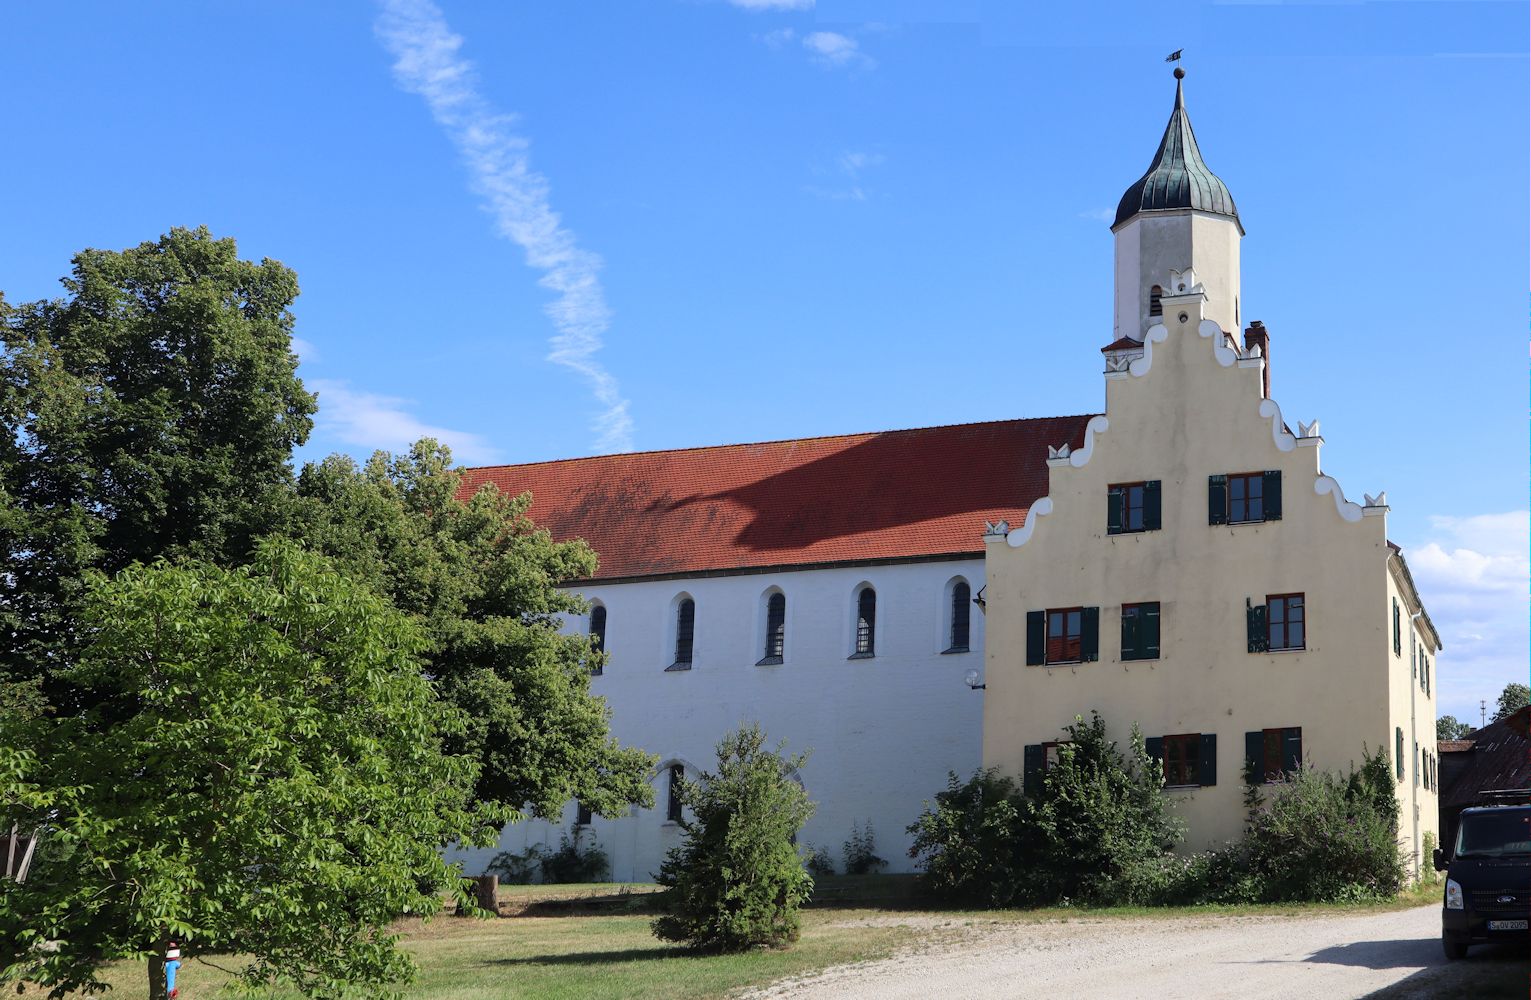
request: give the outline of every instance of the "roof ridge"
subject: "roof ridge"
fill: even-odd
[[[742,448],[781,444],[791,444],[891,434],[903,434],[933,430],[991,425],[1028,423],[1052,420],[1083,420],[1097,414],[1087,413],[1040,417],[1013,418],[941,424],[918,427],[819,435],[758,441],[686,446],[626,452],[619,452],[533,461],[473,466],[462,466],[463,471],[471,471],[518,468],[587,461],[596,459]]]

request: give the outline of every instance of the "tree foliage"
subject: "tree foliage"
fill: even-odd
[[[1498,698],[1496,710],[1492,720],[1498,722],[1531,703],[1531,687],[1524,683],[1516,682],[1509,682],[1505,687]]]
[[[7,307],[0,301],[0,560],[0,636],[0,680],[27,680],[46,673],[53,701],[62,697],[52,680],[88,639],[77,630],[75,614],[88,569],[114,573],[134,562],[191,555],[229,563],[247,557],[254,538],[271,528],[290,480],[290,449],[306,440],[316,403],[295,375],[297,360],[289,348],[297,276],[277,261],[242,262],[232,239],[214,239],[206,229],[176,229],[160,239],[121,252],[87,250],[75,255],[64,298]]]
[[[441,696],[462,711],[467,724],[452,744],[480,761],[477,796],[551,817],[572,797],[602,814],[618,815],[631,803],[652,801],[648,778],[654,757],[619,745],[608,735],[609,709],[589,692],[590,667],[597,657],[587,637],[560,634],[561,615],[586,610],[579,597],[559,585],[593,575],[597,559],[582,539],[558,543],[526,517],[531,496],[508,497],[489,484],[466,500],[459,499],[461,476],[445,447],[424,439],[406,455],[376,454],[362,467],[339,455],[302,470],[288,531],[331,557],[343,571],[387,597],[419,622],[427,639],[423,658]]]
[[[458,724],[432,694],[417,657],[425,642],[415,623],[314,556],[284,543],[265,543],[247,568],[231,572],[201,562],[129,568],[112,579],[93,575],[81,613],[95,637],[68,678],[99,695],[86,713],[11,725],[0,758],[0,822],[46,827],[49,856],[23,885],[9,885],[0,903],[0,979],[30,980],[52,988],[51,997],[94,984],[100,962],[157,957],[166,939],[180,940],[189,954],[228,952],[250,957],[243,976],[250,983],[285,980],[310,997],[341,996],[349,983],[375,995],[412,970],[387,928],[400,915],[433,913],[443,889],[462,887],[437,848],[454,837],[482,839],[489,817],[462,810],[476,772],[473,760],[443,751],[441,734]]]
[[[758,725],[749,725],[725,737],[717,747],[718,770],[682,783],[682,800],[694,813],[695,819],[683,818],[684,844],[669,852],[657,880],[667,888],[659,901],[665,912],[653,922],[654,933],[661,939],[684,942],[697,949],[732,951],[796,941],[799,931],[798,908],[812,893],[813,880],[804,867],[794,842],[797,832],[812,813],[813,805],[793,775],[807,759],[804,755],[789,757],[765,747],[765,738]]]
[[[1458,721],[1454,716],[1448,714],[1437,718],[1437,740],[1456,740],[1465,738],[1469,733],[1473,731],[1473,727],[1468,723]]]

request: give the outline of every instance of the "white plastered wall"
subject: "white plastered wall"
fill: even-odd
[[[618,819],[594,818],[592,833],[611,858],[614,879],[647,881],[682,833],[666,820],[666,764],[683,763],[689,775],[715,766],[715,744],[743,722],[759,721],[772,744],[785,738],[788,752],[813,751],[800,776],[817,809],[800,834],[799,845],[827,848],[837,866],[853,822],[872,822],[879,856],[889,861],[888,871],[912,871],[906,828],[945,782],[948,770],[967,776],[979,765],[982,694],[965,686],[964,673],[982,664],[985,617],[972,607],[969,653],[947,653],[951,581],[961,576],[976,596],[984,585],[982,557],[961,560],[844,567],[585,586],[582,593],[606,605],[608,663],[591,688],[612,707],[612,733],[623,745],[641,748],[661,758],[654,781],[655,806]],[[876,656],[851,661],[855,590],[869,582],[878,594]],[[505,828],[498,850],[522,852],[535,842],[557,846],[560,832],[569,830],[575,813],[571,802],[559,824],[532,820]],[[683,591],[696,601],[693,669],[666,672],[674,657],[673,601]],[[785,657],[780,665],[756,666],[764,653],[763,601],[772,589],[786,595]],[[469,875],[481,871],[495,850],[455,851]],[[570,621],[569,631],[586,631],[587,619]]]

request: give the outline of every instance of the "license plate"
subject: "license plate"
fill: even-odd
[[[1528,929],[1528,921],[1524,919],[1519,920],[1490,920],[1487,924],[1487,929],[1491,931],[1524,931]]]

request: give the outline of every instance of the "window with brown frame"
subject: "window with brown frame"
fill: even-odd
[[[1305,648],[1305,602],[1303,593],[1267,596],[1268,650],[1300,650]]]
[[[1228,475],[1228,519],[1230,523],[1244,523],[1264,520],[1264,473],[1256,473]]]
[[[1081,658],[1081,646],[1083,607],[1065,609],[1048,609],[1047,614],[1047,642],[1046,663],[1078,662]]]
[[[1056,767],[1059,762],[1059,747],[1070,741],[1051,741],[1042,743],[1043,752],[1042,759],[1042,765],[1044,773]]]
[[[1200,733],[1164,736],[1162,746],[1166,786],[1200,786],[1199,769],[1202,741]]]

